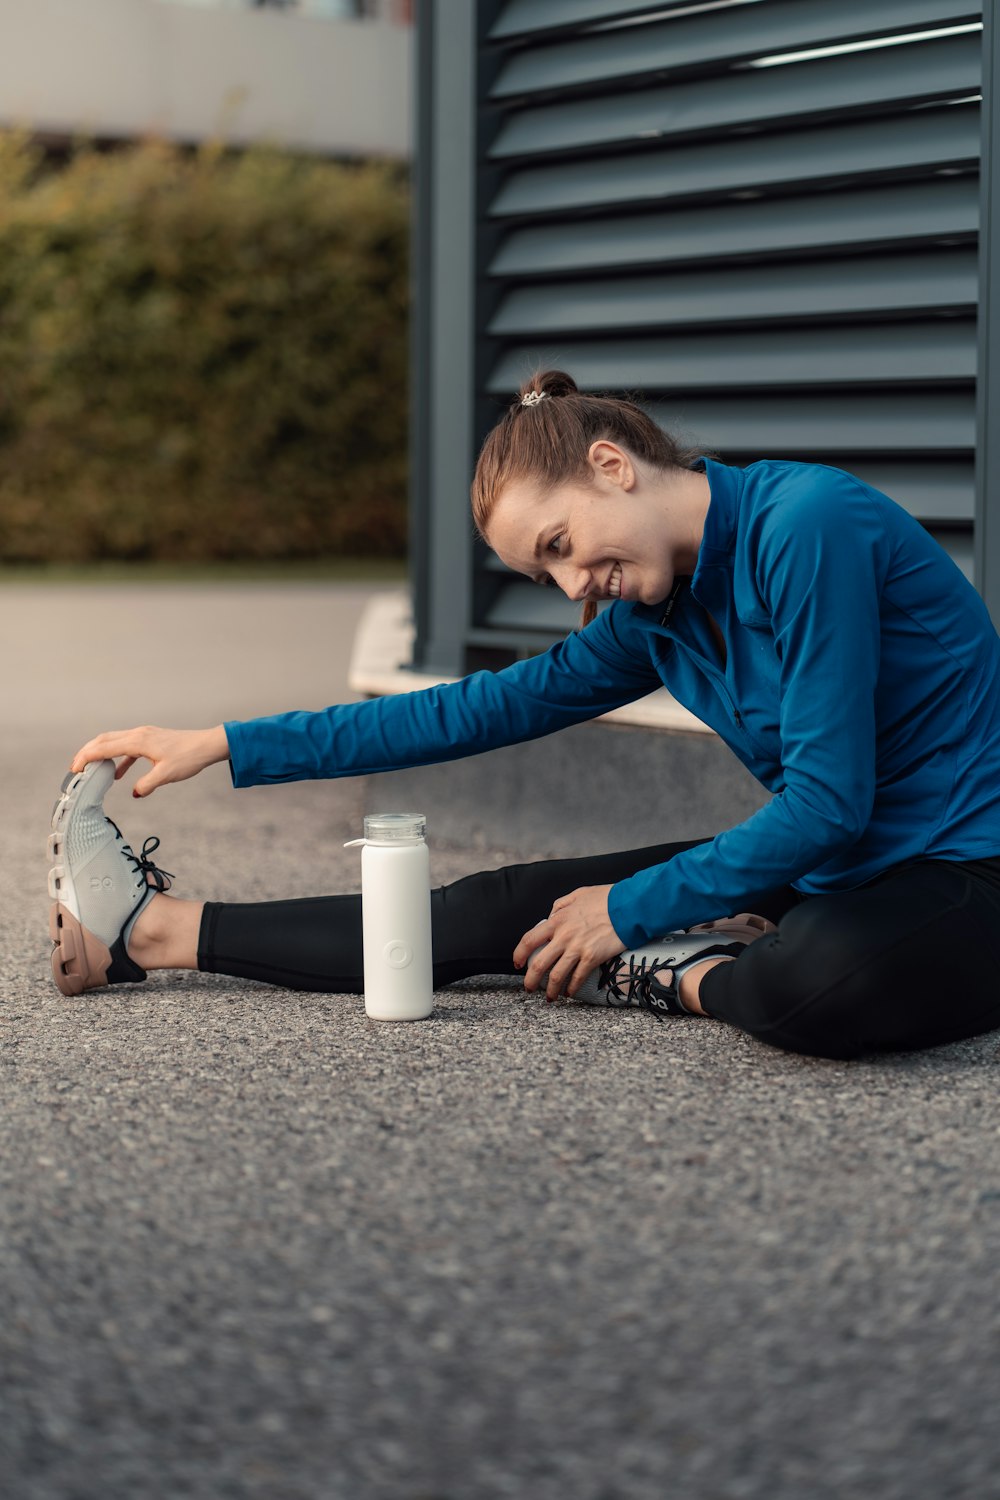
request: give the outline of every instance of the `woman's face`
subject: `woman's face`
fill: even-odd
[[[542,498],[535,487],[525,483],[508,485],[496,503],[489,528],[488,543],[507,566],[539,583],[556,585],[573,601],[621,599],[655,605],[669,594],[674,580],[674,542],[666,515],[627,457],[615,445],[602,443],[594,448],[610,450],[610,463],[596,463],[593,486],[566,485]]]

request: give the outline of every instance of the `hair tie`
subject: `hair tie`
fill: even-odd
[[[539,392],[531,391],[522,396],[521,407],[529,407],[537,405],[548,393],[544,391]]]

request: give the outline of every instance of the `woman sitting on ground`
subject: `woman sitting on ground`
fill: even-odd
[[[98,734],[77,752],[52,820],[53,973],[64,994],[146,977],[149,968],[199,968],[306,990],[359,993],[363,990],[360,896],[340,895],[240,905],[174,899],[151,859],[152,839],[136,857],[101,808],[106,788],[141,758],[152,763],[135,787],[140,797],[228,758],[235,786],[347,776],[443,761],[548,734],[640,698],[661,685],[717,732],[773,797],[740,825],[699,841],[514,866],[471,876],[432,893],[434,982],[524,970],[525,989],[674,1016],[710,1016],[788,1050],[833,1058],[946,1043],[1000,1027],[1000,646],[983,601],[943,550],[901,506],[851,475],[825,466],[765,460],[740,469],[682,450],[634,403],[581,394],[570,376],[552,371],[532,377],[483,445],[472,486],[475,524],[506,565],[585,604],[585,627],[540,656],[427,691],[186,731],[147,727]]]

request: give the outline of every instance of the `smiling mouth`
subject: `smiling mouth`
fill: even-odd
[[[620,598],[621,594],[622,572],[621,564],[616,562],[613,567],[610,574],[607,586],[607,591],[610,598]]]

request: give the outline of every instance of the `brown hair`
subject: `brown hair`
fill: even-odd
[[[532,374],[482,446],[471,487],[473,517],[479,534],[486,540],[486,529],[502,491],[511,483],[530,479],[544,496],[566,483],[592,484],[595,476],[587,457],[592,443],[604,439],[618,443],[635,459],[655,469],[691,468],[702,449],[686,449],[666,433],[631,398],[582,394],[571,376],[561,371],[549,370]],[[598,611],[595,601],[589,600],[584,603],[581,625],[589,624]],[[525,398],[534,394],[535,401],[525,406]]]

